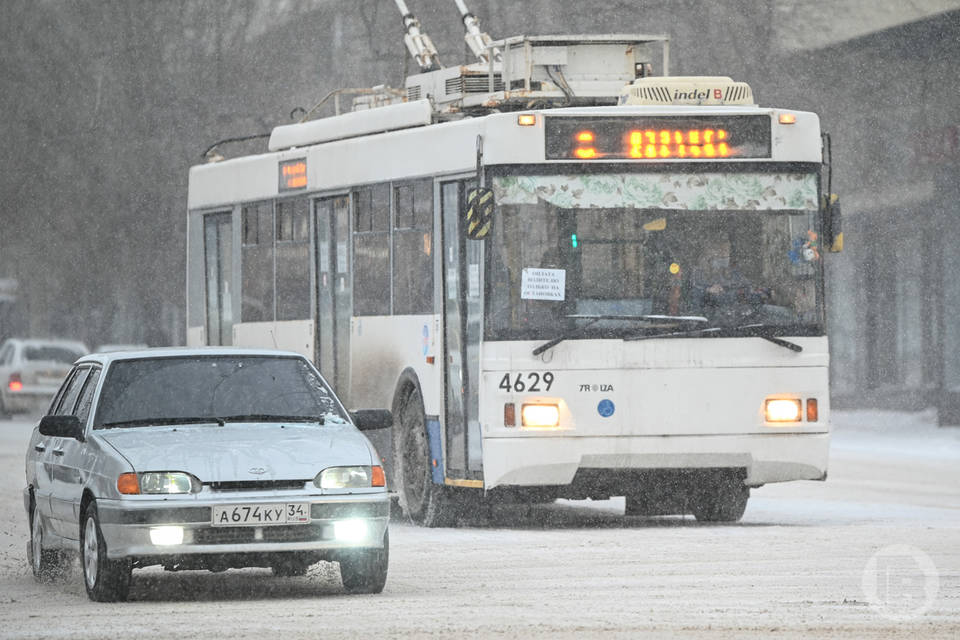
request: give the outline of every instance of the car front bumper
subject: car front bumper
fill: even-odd
[[[246,498],[228,503],[222,501],[200,502],[173,500],[97,500],[97,506],[102,534],[107,548],[107,556],[113,559],[126,558],[202,555],[265,554],[289,552],[322,552],[356,548],[380,548],[388,525],[389,501],[386,493],[378,494],[312,497],[295,496]],[[310,502],[311,522],[304,524],[233,526],[212,526],[212,506],[228,504],[283,504]],[[150,532],[169,527],[182,528],[182,542],[175,544],[157,544]],[[363,522],[353,526],[349,537],[338,536],[338,522]]]

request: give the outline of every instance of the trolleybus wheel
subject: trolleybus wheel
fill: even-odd
[[[399,409],[394,412],[397,419],[394,429],[394,458],[397,469],[396,477],[399,481],[400,506],[413,521],[428,527],[453,526],[455,519],[454,506],[443,485],[433,484],[423,404],[420,391],[411,386],[399,400]]]
[[[743,516],[749,498],[750,490],[738,477],[715,482],[694,498],[691,505],[694,516],[698,521],[707,522],[732,522],[739,521]]]

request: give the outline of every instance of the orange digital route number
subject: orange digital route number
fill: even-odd
[[[298,159],[294,160],[283,161],[279,163],[279,190],[284,191],[297,190],[306,188],[307,184],[307,174],[306,159]]]

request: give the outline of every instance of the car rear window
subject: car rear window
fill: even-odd
[[[110,365],[101,393],[94,427],[118,426],[126,422],[143,422],[199,418],[220,418],[255,415],[330,419],[331,415],[341,420],[347,420],[333,394],[305,360],[294,357],[252,356],[205,356],[201,357],[158,358],[115,361]]]
[[[24,359],[27,361],[33,361],[56,362],[60,363],[71,364],[84,354],[66,347],[52,346],[27,346],[24,350]]]

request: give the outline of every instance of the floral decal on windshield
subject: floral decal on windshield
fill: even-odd
[[[498,204],[536,204],[540,199],[560,208],[624,208],[690,210],[762,210],[817,211],[817,184],[815,175],[807,173],[772,174],[768,173],[704,173],[700,174],[620,174],[529,176],[503,176],[495,178],[493,186]]]

